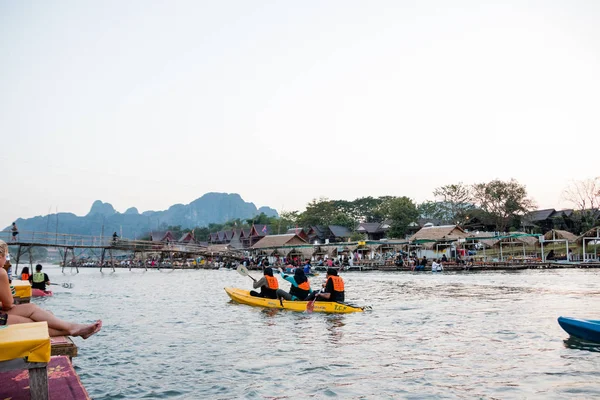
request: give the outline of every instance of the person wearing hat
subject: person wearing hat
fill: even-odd
[[[278,269],[282,277],[282,278],[291,283],[291,285],[289,293],[281,289],[277,289],[277,294],[279,298],[283,298],[286,300],[305,300],[312,292],[309,282],[305,274],[303,269],[298,267],[294,272],[294,276],[290,276],[283,273],[282,269]]]
[[[320,301],[344,302],[345,300],[344,282],[342,278],[338,276],[338,271],[334,268],[328,268],[326,275],[326,282],[324,290],[321,292],[313,292],[313,295],[308,297],[307,300],[317,299],[316,301],[322,300]]]
[[[249,292],[251,296],[258,297],[277,299],[277,290],[279,287],[277,278],[273,276],[273,269],[267,265],[269,265],[268,261],[265,261],[263,265],[267,266],[266,267],[263,272],[264,276],[253,284],[254,289],[260,288],[261,289],[260,293],[253,290]]]

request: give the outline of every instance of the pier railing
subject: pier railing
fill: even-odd
[[[164,251],[194,253],[200,254],[208,251],[207,247],[194,243],[184,243],[172,241],[157,242],[153,241],[134,240],[109,236],[96,236],[50,232],[20,231],[18,235],[13,238],[11,231],[0,231],[0,239],[5,241],[10,246],[43,246],[77,248],[108,248],[117,250],[140,251],[155,251],[159,252]]]

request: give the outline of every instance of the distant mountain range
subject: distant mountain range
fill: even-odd
[[[168,226],[180,226],[184,228],[190,228],[206,226],[210,223],[222,223],[235,219],[249,219],[262,213],[270,217],[279,215],[276,210],[267,206],[258,208],[252,202],[245,202],[239,194],[218,193],[210,192],[186,205],[182,204],[176,204],[163,211],[146,211],[140,214],[134,206],[121,213],[117,212],[111,204],[96,200],[92,205],[89,213],[84,216],[77,216],[72,213],[61,213],[15,220],[20,231],[54,232],[98,236],[104,231],[104,236],[110,236],[114,231],[126,238],[140,237],[150,231],[164,229]]]

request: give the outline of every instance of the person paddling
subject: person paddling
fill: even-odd
[[[328,268],[326,275],[326,283],[323,292],[318,293],[314,292],[305,300],[311,300],[316,299],[317,301],[321,300],[337,302],[345,302],[345,297],[344,282],[342,278],[338,276],[338,271],[333,268]]]
[[[50,285],[50,281],[48,275],[42,272],[42,265],[37,263],[36,268],[36,272],[29,277],[29,280],[33,289],[38,289],[46,292],[46,285]]]
[[[263,272],[264,276],[253,284],[254,289],[260,288],[261,289],[260,293],[253,290],[249,292],[251,296],[258,297],[277,299],[278,298],[276,292],[279,287],[277,278],[274,277],[272,268],[267,265],[269,265],[268,260],[263,264],[267,266]]]
[[[281,269],[279,271],[283,279],[291,283],[291,285],[289,293],[281,289],[276,289],[277,296],[286,300],[305,300],[312,292],[309,282],[305,274],[303,269],[298,267],[294,272],[294,276],[290,276],[283,273]]]

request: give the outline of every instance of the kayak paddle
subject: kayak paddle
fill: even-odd
[[[316,292],[315,296],[312,300],[307,303],[306,310],[307,313],[312,313],[314,309],[314,305],[317,298],[317,293],[318,295],[321,291],[320,290]]]
[[[59,285],[63,287],[64,288],[69,288],[69,289],[73,287],[73,284],[71,283],[50,283],[50,285]]]
[[[238,264],[237,271],[238,273],[243,276],[247,276],[251,278],[252,280],[256,282],[256,279],[249,275],[249,271],[248,270],[244,265],[240,264],[239,266]]]
[[[314,309],[314,304],[316,300],[316,296],[313,300],[307,303],[306,310],[307,313],[312,313]]]

